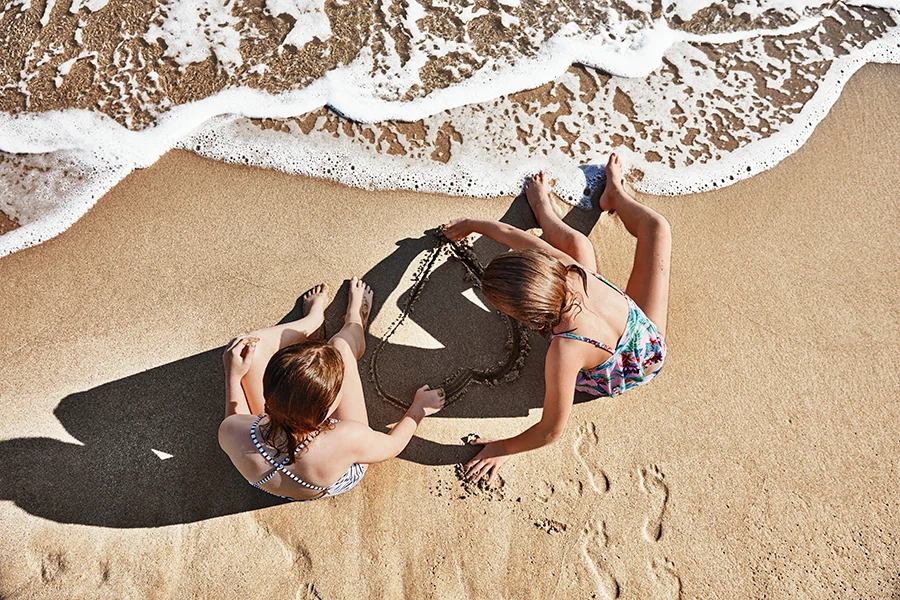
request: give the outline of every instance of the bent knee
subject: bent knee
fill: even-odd
[[[359,360],[364,352],[365,348],[364,342],[355,344],[340,335],[335,335],[328,343],[334,347],[339,351],[344,362],[348,364],[355,363]],[[356,346],[361,346],[361,348],[354,347]]]
[[[671,227],[666,218],[657,213],[647,219],[645,226],[647,233],[660,242],[670,244],[672,236],[671,231]]]
[[[279,346],[277,342],[273,342],[270,335],[263,330],[254,330],[241,335],[244,337],[255,338],[257,339],[253,363],[251,363],[251,369],[258,364],[265,366],[270,358],[279,350]],[[264,362],[260,357],[265,358]]]

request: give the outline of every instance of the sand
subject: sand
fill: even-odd
[[[372,467],[360,487],[336,500],[284,505],[244,484],[214,443],[223,408],[221,346],[236,333],[274,323],[291,314],[299,294],[322,280],[338,291],[328,313],[329,328],[338,326],[346,293],[342,280],[364,274],[378,295],[363,370],[380,338],[398,315],[415,268],[433,243],[423,232],[458,215],[498,218],[531,227],[523,199],[477,200],[401,192],[375,193],[279,173],[212,162],[186,152],[170,152],[151,168],[131,174],[64,235],[1,259],[0,396],[6,416],[0,429],[1,598],[226,598],[260,594],[275,598],[709,598],[891,598],[900,593],[899,380],[893,362],[900,353],[898,200],[900,133],[900,68],[868,65],[851,80],[839,102],[803,148],[771,171],[720,191],[687,197],[641,199],[668,217],[674,232],[668,363],[656,382],[620,397],[579,403],[557,444],[511,459],[502,470],[503,484],[487,488],[460,483],[454,465],[474,454],[461,437],[513,435],[540,418],[544,341],[535,335],[518,379],[491,387],[474,385],[444,412],[424,422],[402,458]],[[413,312],[379,354],[380,385],[402,399],[423,382],[437,384],[460,368],[481,369],[505,358],[505,324],[475,303],[458,261],[436,266]],[[601,272],[624,286],[634,245],[616,217],[575,211],[566,218],[592,230]],[[381,428],[401,415],[366,381],[371,421]],[[481,241],[474,249],[485,260],[500,249]]]

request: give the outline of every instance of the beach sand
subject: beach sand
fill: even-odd
[[[359,488],[334,500],[285,505],[245,484],[216,446],[215,431],[223,411],[222,345],[235,334],[277,322],[290,314],[300,293],[322,280],[337,292],[327,315],[331,332],[339,326],[349,275],[365,275],[377,295],[367,354],[359,366],[368,375],[371,353],[394,319],[419,262],[434,244],[425,231],[456,216],[475,215],[532,227],[524,199],[478,199],[364,191],[280,173],[213,162],[173,150],[151,168],[131,174],[70,229],[55,239],[1,259],[0,394],[5,415],[0,431],[0,555],[0,598],[232,598],[261,594],[275,598],[824,598],[892,598],[900,594],[900,403],[896,358],[900,353],[900,220],[899,216],[900,68],[872,65],[862,68],[805,146],[772,170],[721,191],[675,198],[640,197],[670,220],[674,235],[667,364],[656,382],[620,397],[578,403],[563,437],[552,446],[512,458],[502,469],[502,484],[488,489],[460,483],[454,465],[475,454],[460,441],[469,432],[491,437],[513,435],[540,418],[544,342],[537,335],[517,381],[474,387],[439,415],[425,421],[402,458],[371,467]],[[411,316],[379,353],[380,386],[402,400],[421,383],[437,384],[459,368],[483,368],[504,359],[504,321],[473,303],[461,264],[450,260],[434,269]],[[616,217],[575,211],[566,218],[591,230],[601,272],[622,286],[627,280],[634,244]],[[370,420],[381,428],[402,414],[383,400],[366,377]],[[481,241],[474,248],[484,262],[500,249]]]

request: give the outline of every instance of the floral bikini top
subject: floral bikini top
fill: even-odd
[[[612,354],[605,362],[593,368],[580,370],[576,379],[575,389],[597,396],[611,397],[648,382],[658,374],[662,367],[666,353],[666,345],[656,326],[624,292],[599,274],[593,275],[626,298],[629,309],[625,330],[614,349],[601,342],[582,336],[570,333],[551,334],[550,339],[564,337],[589,343]]]

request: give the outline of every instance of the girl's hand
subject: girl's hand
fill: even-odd
[[[445,406],[445,395],[443,389],[440,388],[432,390],[427,384],[417,390],[413,401],[412,406],[423,410],[423,416],[429,416],[438,412]]]
[[[462,218],[456,219],[444,225],[443,226],[443,235],[452,241],[457,241],[464,238],[473,232],[469,222],[469,218]]]
[[[231,341],[223,354],[223,360],[226,376],[241,378],[249,371],[259,338],[254,337],[238,336]]]
[[[468,443],[475,445],[484,445],[483,450],[465,465],[466,479],[473,481],[477,481],[485,476],[489,483],[493,482],[501,466],[508,460],[511,455],[505,453],[505,449],[501,440],[491,440],[479,438]]]

